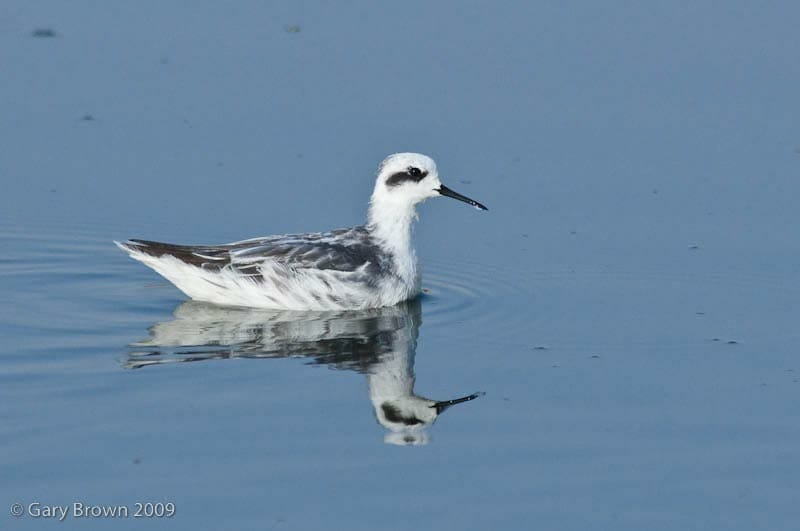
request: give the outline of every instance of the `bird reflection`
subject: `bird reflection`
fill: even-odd
[[[391,307],[350,311],[323,312],[270,311],[224,307],[189,300],[179,305],[174,312],[174,319],[154,324],[149,330],[150,337],[132,345],[135,351],[130,352],[124,362],[126,368],[135,369],[158,364],[236,358],[274,358],[295,357],[308,359],[310,364],[323,364],[338,369],[352,370],[366,375],[370,397],[377,421],[387,430],[384,439],[387,443],[403,445],[427,444],[428,440],[426,429],[449,407],[479,397],[481,392],[449,400],[435,401],[414,394],[414,362],[418,333],[421,322],[421,306],[418,300],[408,301]]]

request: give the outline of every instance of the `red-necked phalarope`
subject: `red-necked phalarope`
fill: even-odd
[[[148,328],[149,337],[133,344],[123,367],[133,369],[178,362],[195,362],[217,359],[304,357],[309,365],[323,365],[340,370],[352,370],[365,375],[375,418],[386,430],[384,441],[391,444],[404,445],[423,445],[429,441],[427,430],[451,406],[473,400],[485,394],[480,392],[448,400],[434,400],[416,394],[414,364],[422,313],[420,300],[412,300],[389,307],[354,310],[311,312],[281,311],[263,311],[259,309],[226,307],[195,301],[185,301],[176,307],[170,320],[155,323]]]
[[[416,257],[411,240],[411,226],[416,217],[416,205],[429,198],[442,195],[463,201],[481,210],[488,210],[485,206],[446,187],[440,182],[435,162],[427,156],[414,153],[399,153],[387,157],[379,166],[375,187],[371,197],[367,225],[327,232],[260,237],[221,245],[184,246],[136,239],[116,244],[133,258],[154,269],[192,299],[225,305],[294,310],[326,310],[359,309],[388,306],[415,297],[421,291]]]

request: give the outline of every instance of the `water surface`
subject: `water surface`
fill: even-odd
[[[794,529],[800,517],[798,311],[800,263],[797,97],[800,90],[796,5],[737,2],[662,6],[594,3],[520,6],[406,3],[401,7],[315,3],[208,2],[117,5],[6,1],[0,23],[0,180],[0,420],[0,498],[5,528],[344,529]],[[187,243],[216,243],[275,233],[325,230],[362,223],[377,163],[390,152],[422,151],[436,157],[443,183],[489,206],[485,213],[442,198],[421,206],[416,243],[427,294],[410,304],[370,312],[304,316],[211,307],[191,302],[151,271],[120,253],[110,241],[131,237]],[[143,522],[69,519],[61,523],[9,515],[12,502],[49,504],[171,501],[178,507],[173,519]],[[432,404],[477,393],[486,395],[438,412]]]

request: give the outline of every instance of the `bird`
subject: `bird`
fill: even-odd
[[[462,201],[480,210],[488,210],[486,206],[441,184],[435,160],[420,153],[396,153],[385,158],[378,167],[374,189],[370,198],[366,225],[323,232],[266,236],[219,245],[180,245],[137,239],[114,243],[133,258],[152,268],[192,299],[222,305],[280,310],[319,311],[364,309],[391,306],[417,296],[421,290],[420,275],[412,238],[412,225],[417,218],[416,205],[430,198],[442,196]]]
[[[415,393],[415,359],[420,328],[423,322],[421,302],[419,298],[388,307],[359,310],[305,312],[228,307],[190,300],[181,302],[173,311],[170,319],[157,322],[148,327],[148,337],[132,344],[121,366],[127,369],[139,369],[167,364],[215,360],[296,358],[304,360],[307,364],[357,372],[365,376],[375,419],[384,429],[384,443],[399,445],[423,445],[429,442],[428,428],[434,424],[443,412],[455,405],[471,401],[485,394],[478,392],[452,399],[434,400]],[[444,370],[438,383],[447,382],[452,371]],[[285,398],[293,402],[298,397]]]

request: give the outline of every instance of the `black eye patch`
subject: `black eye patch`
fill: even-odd
[[[423,421],[415,417],[411,416],[407,417],[402,415],[401,411],[396,407],[388,403],[382,403],[381,408],[387,420],[396,423],[401,423],[405,425],[411,426],[424,423]]]
[[[390,176],[386,181],[386,185],[390,187],[394,187],[409,181],[414,182],[418,182],[423,179],[428,175],[428,171],[423,171],[415,167],[409,167],[403,172],[398,172]]]

